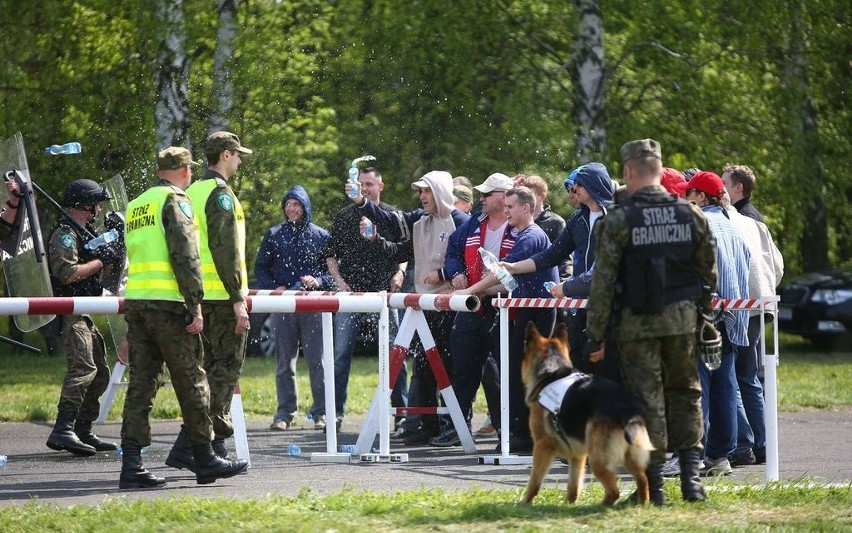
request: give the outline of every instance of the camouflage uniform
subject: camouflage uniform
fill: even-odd
[[[89,315],[66,315],[57,317],[61,324],[60,339],[66,361],[66,371],[58,405],[58,413],[74,413],[74,418],[91,423],[97,418],[100,408],[99,400],[109,384],[110,370],[107,363],[104,339]],[[84,238],[66,221],[61,221],[51,234],[48,247],[49,267],[55,296],[102,296],[102,288],[98,279],[99,273],[70,284],[65,284],[79,266],[96,259],[91,252],[83,248]],[[88,226],[89,230],[94,233],[94,227]]]
[[[205,372],[201,366],[203,354],[200,336],[187,333],[185,320],[188,313],[197,316],[201,313],[200,305],[203,295],[202,277],[196,232],[192,217],[181,210],[180,203],[188,206],[189,200],[182,191],[173,186],[174,194],[170,195],[163,206],[162,219],[171,264],[184,302],[160,300],[125,299],[125,316],[128,326],[127,336],[130,374],[125,404],[121,434],[123,443],[144,447],[151,444],[151,432],[149,414],[157,391],[163,382],[163,364],[168,367],[172,384],[181,407],[181,411],[190,441],[195,444],[209,444],[213,437],[212,424],[209,414],[210,391]],[[172,186],[169,182],[161,180],[157,186]]]
[[[631,226],[628,220],[629,206],[619,205],[612,208],[607,216],[596,225],[596,265],[590,291],[587,332],[590,339],[600,340],[606,337],[611,323],[613,328],[610,334],[617,340],[621,372],[625,385],[640,398],[645,406],[649,433],[656,450],[653,454],[656,461],[664,460],[667,446],[677,450],[700,448],[703,432],[700,383],[697,373],[695,336],[698,309],[709,309],[711,296],[710,287],[716,287],[715,244],[706,219],[697,207],[691,206],[694,229],[691,240],[694,244],[690,267],[700,280],[702,287],[696,290],[696,298],[671,301],[661,306],[661,312],[641,313],[629,307],[617,293],[625,286],[626,273],[639,265],[624,265],[623,256],[631,238]],[[657,184],[637,189],[632,198],[637,201],[659,204],[674,204],[675,199]],[[668,426],[666,414],[666,399],[668,399]]]
[[[205,327],[204,344],[204,368],[207,373],[210,390],[210,413],[217,439],[233,436],[234,430],[230,418],[230,404],[244,363],[248,332],[239,335],[235,335],[236,319],[233,308],[234,303],[246,300],[241,291],[242,282],[241,263],[244,257],[244,251],[240,250],[235,209],[235,194],[218,173],[208,169],[200,179],[219,179],[219,184],[210,194],[205,209],[208,233],[208,245],[216,267],[217,274],[229,295],[229,300],[204,300],[202,308]],[[219,201],[224,194],[231,201]]]

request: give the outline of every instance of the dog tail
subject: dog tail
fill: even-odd
[[[624,438],[629,444],[647,450],[655,450],[650,440],[644,418],[640,415],[635,415],[628,420],[624,427]]]

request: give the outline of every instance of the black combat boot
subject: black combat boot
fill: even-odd
[[[234,460],[224,459],[214,454],[210,443],[203,445],[192,444],[192,451],[195,458],[196,470],[195,469],[197,484],[207,484],[212,483],[218,479],[228,478],[244,472],[248,466],[248,462],[244,460]]]
[[[700,453],[698,449],[679,450],[679,462],[681,471],[680,475],[682,496],[685,501],[694,502],[706,500],[706,494],[700,480]]]
[[[184,425],[182,425],[176,440],[165,462],[168,466],[180,469],[187,469],[196,474],[196,463],[193,455],[193,451],[188,438],[188,433]]]
[[[212,442],[212,447],[215,454],[220,457],[224,459],[228,457],[229,452],[225,444],[225,438],[215,438]]]
[[[663,462],[656,461],[652,458],[650,463],[645,470],[649,485],[649,501],[654,505],[661,506],[665,505],[665,499],[663,489],[664,478],[662,476]],[[638,491],[635,491],[618,505],[625,506],[639,504]]]
[[[66,412],[58,413],[56,422],[46,444],[50,448],[57,451],[66,450],[75,455],[82,456],[92,456],[97,453],[96,449],[92,446],[81,441],[73,431],[76,413]]]
[[[103,441],[96,435],[92,431],[92,421],[83,421],[78,419],[74,426],[74,433],[76,434],[80,441],[92,447],[97,451],[113,451],[117,449],[117,445],[115,443]]]
[[[120,476],[119,488],[126,489],[153,488],[163,486],[166,484],[165,478],[157,477],[145,469],[142,463],[141,454],[141,447],[136,445],[122,443],[122,468]]]

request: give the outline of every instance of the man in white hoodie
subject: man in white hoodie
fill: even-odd
[[[373,221],[379,230],[373,232],[368,238],[377,246],[381,246],[390,257],[399,262],[414,260],[414,278],[415,290],[419,293],[452,293],[452,285],[444,274],[444,261],[449,237],[457,227],[469,218],[466,214],[454,207],[452,175],[444,171],[431,171],[413,183],[412,189],[418,190],[422,208],[409,212],[388,212],[368,200],[357,197],[352,200],[362,211],[363,215]],[[414,363],[409,391],[409,405],[421,407],[437,407],[437,383],[422,348],[418,350],[413,343]],[[452,377],[452,369],[449,351],[449,338],[455,312],[424,311],[426,319],[447,372]],[[438,415],[424,415],[420,417],[408,417],[403,424],[405,444],[424,444],[440,432]],[[401,239],[397,244],[378,235],[394,235]]]

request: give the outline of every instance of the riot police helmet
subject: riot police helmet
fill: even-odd
[[[67,186],[63,196],[63,206],[67,207],[80,208],[93,205],[111,199],[110,195],[106,188],[94,181],[89,179],[79,179],[73,181]]]

